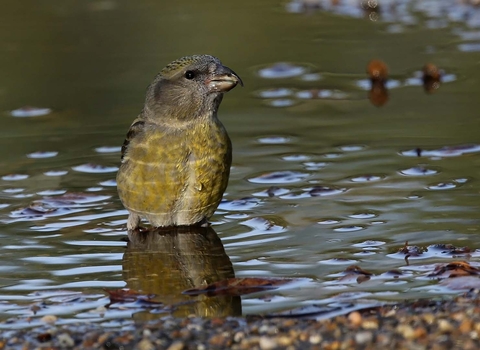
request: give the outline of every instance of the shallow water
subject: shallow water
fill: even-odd
[[[4,112],[0,141],[2,172],[0,176],[0,214],[2,243],[0,289],[0,311],[2,320],[17,316],[22,320],[0,325],[5,328],[39,324],[44,315],[57,315],[59,324],[86,319],[116,326],[129,319],[150,319],[172,312],[179,316],[191,313],[208,316],[279,312],[305,306],[327,307],[331,312],[379,302],[458,293],[428,276],[436,263],[453,261],[446,249],[430,247],[426,253],[410,257],[408,266],[399,250],[407,243],[425,248],[438,243],[471,247],[471,254],[457,258],[478,266],[479,231],[480,99],[478,60],[480,33],[480,8],[451,1],[410,1],[384,2],[379,11],[362,11],[356,1],[312,2],[245,1],[235,5],[213,0],[204,5],[190,0],[183,5],[140,1],[131,4],[112,0],[77,2],[58,1],[10,3],[8,11],[2,11],[0,100]],[[241,76],[246,85],[227,94],[219,112],[234,144],[233,169],[225,198],[212,220],[212,230],[186,235],[160,235],[126,245],[126,213],[117,197],[114,180],[125,132],[141,108],[146,87],[157,71],[174,58],[193,53],[209,53],[217,56]],[[237,297],[195,298],[179,294],[185,289],[233,277],[289,277],[297,280],[276,290]],[[390,71],[388,102],[379,109],[369,102],[365,66],[373,57],[386,61]],[[137,302],[110,305],[105,290],[125,287],[157,295],[154,299],[167,305],[151,307]],[[423,92],[419,70],[429,61],[443,69],[443,79],[438,90],[430,94]],[[363,283],[343,271],[352,264],[375,274]],[[25,105],[53,109],[31,117],[31,110],[9,113]]]

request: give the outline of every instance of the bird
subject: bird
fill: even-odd
[[[144,106],[141,112],[130,126],[121,150],[121,163],[116,177],[118,194],[123,206],[128,210],[127,231],[141,230],[140,223],[144,218],[154,227],[208,225],[208,220],[217,208],[227,187],[232,159],[232,144],[225,128],[217,116],[218,110],[224,94],[239,84],[243,87],[243,81],[233,70],[223,65],[219,59],[210,55],[193,55],[180,58],[170,63],[158,73],[147,89]]]

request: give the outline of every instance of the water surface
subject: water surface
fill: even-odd
[[[399,2],[396,8],[388,2],[377,11],[362,10],[356,1],[318,2],[313,6],[297,1],[249,1],[233,4],[218,1],[173,3],[108,1],[11,2],[1,15],[0,96],[3,124],[0,134],[1,164],[0,185],[1,257],[0,306],[2,320],[17,317],[33,326],[45,315],[56,315],[62,324],[85,319],[115,325],[132,318],[154,318],[168,313],[210,315],[272,313],[310,305],[366,304],[457,293],[427,276],[437,263],[453,261],[452,253],[432,248],[407,262],[398,252],[406,243],[426,248],[437,243],[471,247],[472,254],[455,258],[478,264],[479,232],[480,99],[478,60],[480,33],[480,9],[452,1]],[[118,199],[114,182],[124,136],[131,122],[141,109],[146,85],[165,64],[181,56],[195,53],[209,53],[217,56],[241,76],[246,85],[226,95],[219,114],[234,144],[233,169],[225,198],[212,220],[212,230],[184,237],[160,235],[126,246],[126,213]],[[231,298],[193,298],[179,294],[183,289],[232,277],[293,277],[297,281],[272,291]],[[390,71],[388,102],[378,109],[369,102],[365,66],[373,58],[385,60]],[[131,288],[158,295],[155,301],[179,307],[146,307],[137,303],[110,306],[105,289]],[[436,63],[444,72],[440,88],[431,94],[423,92],[419,72],[426,62]],[[9,112],[24,106],[51,108],[51,113],[34,117],[13,117]],[[375,275],[361,283],[343,272],[355,264]]]

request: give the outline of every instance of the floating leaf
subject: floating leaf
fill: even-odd
[[[456,261],[446,264],[441,264],[436,266],[434,271],[427,276],[430,277],[449,278],[461,276],[465,276],[480,275],[480,270],[477,268],[472,266],[468,263],[463,261]]]
[[[436,249],[441,250],[443,254],[454,255],[469,255],[474,251],[468,247],[456,247],[450,244],[437,244],[431,246],[432,249]]]
[[[261,278],[229,278],[231,279],[224,280],[210,284],[206,286],[183,291],[182,294],[193,296],[204,294],[208,296],[226,295],[233,296],[239,296],[253,293],[265,290],[270,290],[275,289],[279,286],[294,281],[291,279],[283,279]]]
[[[348,266],[344,272],[346,274],[340,278],[338,282],[353,282],[355,281],[360,284],[361,283],[370,280],[371,276],[373,276],[373,274],[363,269],[356,265],[350,265],[349,268]]]
[[[109,290],[105,289],[103,290],[109,294],[111,304],[116,303],[124,303],[140,301],[156,303],[151,300],[156,296],[153,294],[149,294],[147,295],[131,289],[125,289]]]

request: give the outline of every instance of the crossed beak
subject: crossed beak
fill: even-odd
[[[239,83],[243,88],[243,83],[240,77],[232,70],[225,66],[221,65],[218,66],[213,75],[207,82],[208,88],[209,86],[210,91],[215,92],[227,92],[234,88]]]

